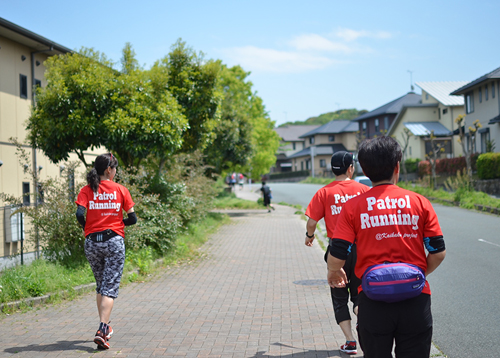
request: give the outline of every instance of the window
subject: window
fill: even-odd
[[[335,140],[335,135],[329,135],[329,140],[330,142],[334,142]]]
[[[316,143],[315,142],[315,141],[314,137],[310,137],[309,139],[309,143],[312,144]]]
[[[482,90],[480,87],[478,91],[479,99],[479,103],[482,103]]]
[[[362,133],[360,134],[367,136],[367,122],[362,122]]]
[[[388,117],[384,117],[384,129],[387,130],[389,129],[389,119]]]
[[[35,84],[36,88],[41,87],[41,80],[35,79]]]
[[[20,97],[26,99],[28,98],[28,91],[27,76],[20,74]]]
[[[30,205],[30,186],[29,182],[23,182],[22,186],[23,198],[23,205],[28,206]]]
[[[325,159],[320,159],[320,167],[322,168],[326,168],[326,163]]]
[[[488,101],[488,88],[489,87],[485,86],[485,101]]]
[[[296,150],[296,144],[294,141],[292,144],[293,150]]]
[[[427,92],[425,95],[426,100],[430,99],[429,98],[429,96]]]
[[[301,170],[304,170],[304,163],[305,162],[301,161]]]
[[[474,105],[473,92],[470,92],[465,95],[465,99],[466,111],[467,114],[474,112]]]
[[[445,108],[442,110],[443,115],[447,114],[448,110],[449,109]]]
[[[489,149],[490,151],[490,146],[489,141],[490,143],[490,137],[489,128],[484,129],[486,130],[480,130],[481,149],[481,153],[486,153]]]
[[[375,119],[375,132],[379,132],[379,119]]]
[[[491,92],[492,98],[495,98],[495,83],[492,83]]]

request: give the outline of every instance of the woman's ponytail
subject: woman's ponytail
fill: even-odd
[[[87,182],[90,187],[94,193],[97,193],[98,191],[99,185],[101,181],[96,169],[94,168],[90,170],[90,171],[87,175]]]
[[[105,154],[99,155],[96,159],[94,163],[94,167],[87,175],[87,182],[89,186],[90,186],[94,193],[98,192],[99,185],[101,181],[100,176],[104,175],[105,170],[109,167],[114,168],[118,167],[118,160],[110,152]]]

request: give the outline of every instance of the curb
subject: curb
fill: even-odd
[[[37,297],[33,297],[27,298],[21,300],[0,304],[0,313],[6,308],[11,308],[18,309],[24,305],[32,307],[42,304],[46,302],[51,298],[59,295],[63,295],[69,292],[69,290],[63,290],[62,292],[49,294]],[[80,285],[73,288],[74,292],[84,292],[91,291],[97,285],[94,283],[89,283],[91,284]]]

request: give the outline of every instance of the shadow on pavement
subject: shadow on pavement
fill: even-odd
[[[33,344],[25,346],[17,346],[10,348],[4,349],[4,353],[5,352],[13,354],[32,351],[37,352],[67,351],[82,351],[90,353],[96,352],[98,350],[87,345],[91,342],[87,341],[58,341],[57,343],[49,344]]]
[[[338,357],[338,358],[342,357],[340,351],[336,350],[309,350],[303,349],[303,352],[297,352],[286,354],[280,354],[280,358],[315,358],[319,358]],[[257,353],[249,358],[258,358],[275,357],[275,355],[269,355],[264,351],[258,351]],[[273,343],[273,345],[283,347],[295,349],[300,349],[302,348],[295,347],[280,343]]]

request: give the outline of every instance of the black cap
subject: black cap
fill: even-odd
[[[337,151],[339,152],[335,152],[332,156],[331,161],[332,170],[339,171],[346,171],[349,166],[353,164],[353,154],[345,151]]]

